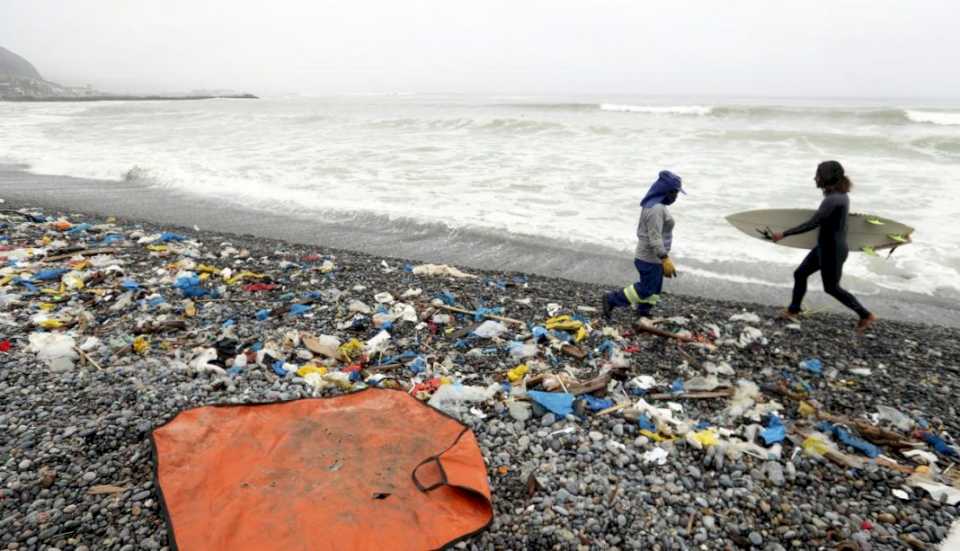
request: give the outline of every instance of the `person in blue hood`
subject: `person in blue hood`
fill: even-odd
[[[603,296],[602,309],[604,320],[610,320],[614,307],[631,306],[639,316],[647,316],[659,299],[664,277],[675,277],[676,270],[669,256],[672,244],[674,220],[666,207],[675,202],[680,192],[686,193],[682,188],[682,181],[679,176],[669,171],[663,170],[640,203],[642,208],[637,229],[638,242],[635,251],[634,264],[640,276],[638,281],[620,290],[609,292]]]

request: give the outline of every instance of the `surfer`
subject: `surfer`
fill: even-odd
[[[819,164],[814,178],[817,187],[823,191],[824,198],[816,212],[810,220],[793,228],[772,234],[772,240],[776,242],[790,236],[807,232],[819,228],[817,244],[808,254],[794,273],[794,285],[791,304],[784,313],[785,318],[794,319],[800,314],[809,276],[820,270],[824,291],[858,314],[860,319],[856,327],[857,332],[862,334],[877,318],[863,306],[851,293],[840,287],[843,265],[848,256],[847,235],[847,218],[849,211],[849,194],[852,184],[839,161],[829,160]]]
[[[604,295],[602,302],[603,319],[610,320],[614,307],[627,306],[633,307],[638,315],[646,316],[659,299],[664,277],[674,277],[677,271],[668,255],[671,249],[674,221],[666,206],[673,204],[682,188],[681,178],[672,172],[664,170],[659,173],[658,178],[652,185],[641,202],[642,208],[637,229],[638,242],[635,251],[634,264],[639,274],[639,280],[621,290],[613,291]]]

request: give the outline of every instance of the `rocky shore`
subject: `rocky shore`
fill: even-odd
[[[271,240],[68,213],[24,209],[1,214],[0,342],[0,549],[171,549],[154,481],[149,431],[184,409],[206,404],[262,402],[341,393],[368,385],[405,389],[425,401],[449,384],[485,393],[483,399],[437,403],[474,429],[487,463],[496,516],[489,529],[456,546],[469,549],[935,549],[960,514],[957,395],[960,391],[960,330],[882,320],[863,337],[853,335],[853,318],[820,313],[791,324],[776,319],[776,307],[665,295],[653,319],[638,324],[623,311],[607,324],[597,312],[601,287],[518,273],[480,272]],[[527,389],[572,397],[572,412],[555,411],[527,395]]]

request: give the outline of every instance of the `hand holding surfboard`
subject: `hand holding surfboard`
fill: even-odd
[[[817,232],[808,232],[779,239],[773,238],[781,233],[771,228],[784,229],[794,227],[808,220],[814,215],[815,211],[808,209],[761,209],[736,213],[725,217],[729,223],[747,235],[792,248],[811,249],[816,246]],[[848,217],[848,244],[850,251],[858,251],[873,254],[878,250],[895,248],[911,242],[910,236],[915,229],[893,220],[873,215],[851,213]]]

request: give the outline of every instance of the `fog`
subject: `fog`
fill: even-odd
[[[950,1],[875,0],[774,2],[768,0],[647,2],[643,1],[487,0],[471,2],[431,0],[418,1],[212,0],[0,0],[0,44],[30,60],[47,79],[73,85],[86,84],[111,92],[154,92],[228,88],[266,95],[413,92],[558,95],[605,94],[960,98],[960,10]]]

